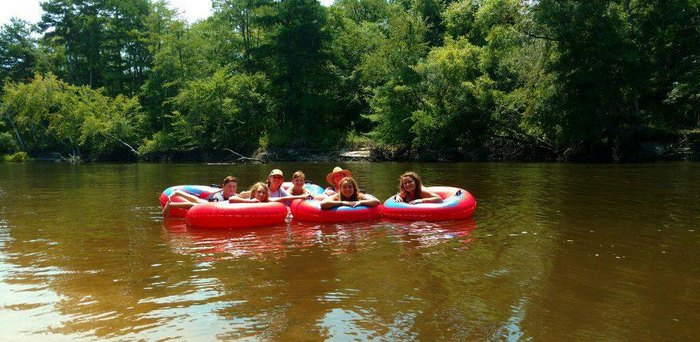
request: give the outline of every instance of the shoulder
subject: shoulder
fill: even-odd
[[[437,194],[424,188],[423,188],[420,196],[421,198],[425,198],[437,196]]]
[[[270,192],[270,197],[276,198],[277,197],[283,197],[288,196],[288,192],[284,190],[284,189],[280,187],[276,191],[272,192]]]
[[[290,195],[305,195],[309,193],[306,188],[302,188],[301,190],[296,192],[292,189],[291,189],[288,191]]]
[[[223,197],[223,190],[220,190],[209,195],[206,199],[210,202],[224,201],[225,200]]]

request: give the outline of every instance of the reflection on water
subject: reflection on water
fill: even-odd
[[[184,220],[168,219],[163,222],[163,234],[176,253],[198,256],[200,261],[228,260],[241,258],[252,259],[281,258],[307,251],[313,248],[322,249],[333,255],[357,252],[376,246],[376,240],[381,239],[391,243],[398,243],[407,251],[432,247],[456,238],[461,244],[454,248],[466,248],[473,239],[468,236],[477,227],[474,219],[443,222],[391,222],[387,221],[335,224],[313,224],[296,222],[269,227],[226,230],[210,230],[187,227]]]
[[[473,220],[446,222],[407,222],[381,221],[346,224],[312,224],[293,221],[277,226],[244,230],[201,230],[187,228],[182,220],[161,220],[156,196],[170,184],[218,183],[222,175],[233,174],[242,179],[242,188],[264,178],[273,166],[291,172],[302,168],[310,180],[323,180],[333,164],[244,165],[207,167],[199,165],[110,165],[0,164],[0,340],[69,339],[159,340],[163,339],[386,340],[571,340],[625,340],[692,339],[700,333],[697,292],[700,287],[700,209],[700,166],[686,163],[635,165],[358,163],[340,165],[351,169],[364,189],[384,199],[396,191],[398,174],[410,169],[418,171],[427,183],[464,187],[474,193],[480,203]]]

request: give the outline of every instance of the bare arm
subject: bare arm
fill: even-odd
[[[379,200],[373,197],[367,197],[363,196],[357,201],[341,201],[338,194],[333,196],[325,199],[321,202],[321,209],[330,209],[339,206],[348,206],[355,207],[363,205],[368,207],[372,207],[376,206],[381,203]]]
[[[175,190],[169,197],[169,200],[172,200],[174,198],[179,197],[189,202],[198,203],[204,203],[208,201],[204,199],[202,199],[189,193],[182,191],[178,189],[179,190]]]
[[[307,192],[306,194],[298,195],[291,195],[282,197],[270,198],[269,200],[272,202],[282,202],[290,200],[299,199],[305,199],[309,197],[309,195]]]
[[[322,210],[323,209],[330,209],[339,206],[349,206],[353,205],[350,202],[346,201],[341,201],[338,195],[334,195],[329,197],[328,197],[323,200],[320,205]]]
[[[359,205],[363,205],[369,207],[373,207],[379,205],[381,202],[376,198],[372,196],[362,196],[355,206]]]
[[[239,194],[238,195],[239,198],[248,199],[251,197],[251,192],[249,191],[244,191]]]
[[[164,206],[162,212],[163,217],[168,217],[171,209],[178,208],[188,209],[198,203],[206,203],[207,201],[185,192],[180,190],[176,190],[169,196],[168,200]],[[180,202],[173,202],[172,200],[177,197],[183,198],[186,201]]]
[[[260,200],[248,198],[250,197],[250,192],[247,192],[247,196],[245,198],[241,196],[245,193],[242,193],[238,196],[232,196],[228,199],[229,203],[259,203],[259,201]]]
[[[427,190],[423,190],[421,194],[421,198],[410,202],[410,204],[431,203],[442,203],[443,201],[441,197],[435,193]]]

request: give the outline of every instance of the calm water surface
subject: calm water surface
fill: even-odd
[[[229,173],[242,179],[241,188],[265,178],[271,168],[280,168],[288,175],[301,168],[310,179],[321,183],[334,164],[285,164],[225,166],[137,164],[94,164],[73,166],[60,164],[0,164],[0,340],[202,340],[225,339],[282,340],[697,340],[700,336],[700,164],[670,163],[639,165],[341,163],[353,171],[361,187],[383,199],[396,192],[397,176],[407,170],[419,171],[426,183],[459,186],[473,192],[479,204],[472,220],[448,222],[380,222],[333,225],[300,224],[294,221],[278,226],[247,230],[206,231],[187,228],[183,221],[161,219],[157,196],[169,185],[217,183]]]

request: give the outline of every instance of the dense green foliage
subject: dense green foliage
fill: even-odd
[[[51,75],[44,77],[38,75],[31,83],[7,83],[2,97],[3,107],[3,118],[11,124],[9,128],[16,138],[16,144],[19,150],[35,155],[51,151],[63,151],[74,156],[86,155],[94,159],[124,155],[124,149],[133,150],[133,147],[144,134],[140,129],[143,116],[137,99],[119,95],[113,98],[103,95],[101,91],[92,89],[86,86],[72,86]]]
[[[25,152],[21,151],[10,155],[5,155],[3,159],[8,162],[26,162],[30,160],[29,155]]]
[[[535,1],[513,0],[339,0],[328,8],[313,0],[213,0],[213,16],[189,25],[161,0],[47,0],[41,22],[33,24],[14,19],[0,29],[0,76],[5,84],[0,95],[0,153],[28,152],[32,157],[53,154],[95,160],[198,158],[215,159],[231,151],[248,154],[260,149],[284,147],[326,150],[351,145],[364,135],[381,149],[404,152],[403,156],[457,159],[589,158],[634,159],[641,144],[655,139],[673,140],[680,131],[700,129],[700,1],[694,0],[543,0]]]

